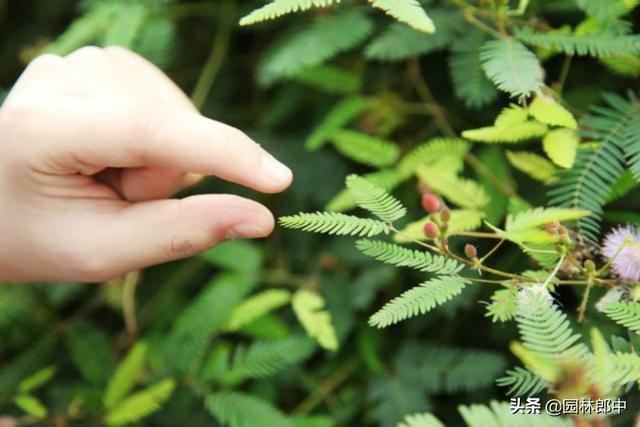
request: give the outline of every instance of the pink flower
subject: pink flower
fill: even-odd
[[[613,259],[612,264],[613,271],[626,281],[635,282],[640,281],[640,230],[630,226],[616,228],[605,237],[602,249],[603,254],[608,260]]]

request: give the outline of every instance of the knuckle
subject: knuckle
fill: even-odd
[[[100,56],[101,57],[105,55],[103,49],[96,46],[91,45],[89,46],[85,46],[78,49],[69,54],[68,58],[79,57],[87,57],[91,58]]]
[[[46,53],[38,56],[32,60],[26,68],[25,73],[31,73],[36,72],[41,70],[44,71],[50,70],[51,68],[58,67],[62,66],[64,63],[64,59],[58,55]]]
[[[100,282],[108,280],[115,276],[109,267],[109,263],[104,256],[96,255],[92,256],[87,253],[73,253],[67,255],[68,262],[75,274],[74,275],[80,280],[88,282]]]

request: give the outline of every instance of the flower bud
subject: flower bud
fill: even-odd
[[[559,222],[555,221],[550,223],[545,224],[545,229],[548,233],[552,234],[556,234],[559,233],[561,226]]]
[[[466,244],[464,247],[464,252],[467,257],[471,259],[476,258],[477,256],[477,247],[471,244]]]
[[[446,223],[450,220],[451,216],[451,212],[447,207],[443,207],[440,212],[440,216],[443,222]]]
[[[430,239],[435,239],[438,235],[438,230],[437,226],[433,223],[431,222],[427,222],[424,226],[423,230],[426,237]]]
[[[427,213],[435,213],[439,211],[441,206],[440,199],[435,195],[426,191],[422,196],[422,206]]]
[[[584,267],[587,272],[588,273],[592,274],[593,273],[596,271],[596,267],[594,262],[590,259],[589,259],[584,262]]]

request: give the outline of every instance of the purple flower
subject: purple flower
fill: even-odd
[[[613,230],[605,237],[602,249],[603,254],[608,260],[613,259],[611,266],[614,272],[618,274],[622,279],[632,282],[636,282],[640,280],[640,230],[630,226],[625,226]]]

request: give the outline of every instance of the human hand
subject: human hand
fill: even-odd
[[[239,130],[201,116],[182,92],[161,71],[139,56],[122,48],[85,47],[65,57],[46,55],[36,58],[26,69],[8,96],[0,111],[0,281],[102,281],[135,269],[196,254],[230,238],[253,238],[267,236],[275,226],[272,214],[261,204],[237,196],[220,194],[194,196],[179,200],[166,198],[189,182],[193,174],[212,175],[267,193],[279,192],[289,186],[292,176],[290,171]]]

